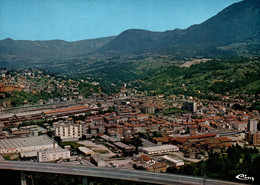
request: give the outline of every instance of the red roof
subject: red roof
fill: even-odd
[[[203,135],[197,135],[193,136],[181,137],[173,138],[171,139],[172,141],[185,142],[190,139],[194,139],[199,138],[197,139],[202,138],[208,138],[216,136],[216,134],[207,134]]]
[[[70,111],[74,111],[79,110],[86,109],[89,107],[83,106],[73,106],[75,107],[71,107],[58,109],[47,111],[43,112],[46,114],[55,113],[67,112]]]

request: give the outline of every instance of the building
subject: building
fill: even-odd
[[[200,141],[205,140],[211,138],[213,138],[217,135],[215,134],[205,134],[203,135],[199,135],[191,136],[181,137],[171,138],[172,144],[181,145],[189,145],[191,143]]]
[[[110,136],[114,136],[118,135],[123,136],[123,131],[124,127],[121,125],[113,124],[115,125],[107,125],[105,126],[105,130],[106,134],[108,134]]]
[[[171,152],[175,152],[179,151],[179,147],[178,147],[174,145],[160,145],[162,146],[146,147],[140,149],[140,150],[147,154],[159,154]]]
[[[127,145],[121,142],[115,142],[114,145],[125,153],[130,153],[130,154],[134,152],[135,148]]]
[[[191,112],[196,112],[197,110],[197,103],[196,102],[188,101],[183,104],[183,109]]]
[[[257,133],[254,133],[252,137],[253,139],[253,144],[256,146],[260,146],[260,133],[259,132],[255,132]]]
[[[146,168],[148,170],[146,171],[155,172],[166,172],[168,166],[166,165],[168,164],[162,163],[158,163],[160,162],[156,163],[155,164],[150,166]]]
[[[55,136],[59,136],[62,140],[76,140],[82,137],[82,125],[78,124],[60,123],[54,125],[55,135]]]
[[[63,159],[70,159],[70,151],[67,149],[50,149],[52,150],[48,150],[38,151],[37,154],[37,158],[38,162],[49,162],[58,160]]]
[[[155,107],[152,105],[148,104],[144,104],[142,107],[142,112],[145,114],[154,114],[155,112]]]
[[[182,166],[185,164],[183,160],[177,159],[167,155],[166,155],[162,157],[164,161],[168,163],[177,167]]]
[[[257,120],[253,119],[249,119],[251,120],[248,120],[248,131],[252,133],[252,134],[257,132]]]
[[[80,147],[78,148],[81,154],[85,156],[88,156],[95,155],[95,152],[94,151],[89,149],[85,147]]]
[[[53,140],[46,135],[42,135],[40,136],[36,136],[24,138],[6,139],[0,140],[0,154],[16,153],[25,152],[36,151],[50,149],[54,149],[58,148],[58,144]]]
[[[149,118],[149,114],[141,114],[137,115],[137,120],[142,121],[145,119],[148,119]]]
[[[100,155],[96,154],[91,156],[90,157],[90,162],[95,165],[99,167],[105,167],[106,165],[104,160],[102,159]]]
[[[246,122],[235,122],[234,125],[234,129],[242,131],[245,131],[247,129],[248,125]]]
[[[249,141],[250,144],[259,145],[260,141],[259,143],[259,133],[257,131],[257,120],[253,119],[249,119],[251,120],[248,120],[248,125],[247,129],[248,131],[246,133],[246,140]]]

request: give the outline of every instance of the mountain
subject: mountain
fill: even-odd
[[[60,40],[42,41],[18,41],[10,39],[0,40],[0,67],[22,68],[35,67],[64,73],[75,74],[82,74],[91,72],[99,74],[97,76],[114,73],[116,71],[110,67],[112,62],[115,69],[126,71],[120,76],[123,76],[131,71],[131,77],[140,75],[135,72],[141,70],[144,74],[147,68],[152,72],[156,69],[173,65],[175,61],[180,62],[192,58],[217,58],[235,56],[260,56],[260,0],[244,0],[227,7],[216,15],[202,23],[197,25],[193,25],[186,29],[178,29],[162,32],[155,32],[144,30],[135,29],[127,30],[117,36],[72,42],[68,42]],[[151,67],[139,69],[142,62]],[[121,65],[124,63],[129,63],[129,65]]]
[[[114,38],[115,37],[106,37],[104,38],[92,39],[73,42],[68,42],[61,40],[39,41],[16,40],[13,40],[9,38],[4,40],[0,40],[0,58],[5,59],[48,59],[63,58],[85,54],[95,51],[97,48],[101,47]]]
[[[127,30],[96,51],[99,53],[104,54],[138,54],[148,52],[175,54],[183,53],[188,56],[202,55],[205,56],[223,55],[227,54],[232,55],[241,55],[246,54],[259,55],[260,47],[260,0],[245,0],[231,5],[220,12],[216,15],[199,25],[193,25],[186,29],[176,29],[172,31],[160,32],[154,32],[143,30]]]

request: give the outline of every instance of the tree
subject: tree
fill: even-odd
[[[154,137],[162,137],[162,134],[160,132],[154,131],[153,134]]]
[[[51,131],[47,131],[47,135],[52,138],[53,134],[53,132]]]
[[[135,153],[138,154],[138,147],[141,146],[142,146],[142,141],[140,137],[141,136],[136,136],[138,137],[133,137],[132,142],[132,143],[135,147]]]
[[[58,144],[59,146],[61,142],[62,141],[60,137],[61,136],[55,136],[54,139]]]

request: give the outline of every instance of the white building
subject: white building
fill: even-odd
[[[70,159],[70,151],[66,149],[50,149],[52,150],[48,150],[38,151],[37,154],[37,158],[38,162],[46,162],[55,161],[61,159]]]
[[[55,136],[60,136],[61,139],[64,140],[78,139],[82,137],[82,125],[78,124],[74,124],[62,123],[60,124],[56,124],[54,127],[55,132]]]
[[[234,129],[243,131],[247,130],[247,128],[248,124],[245,122],[235,122],[234,125]]]
[[[252,133],[256,133],[257,131],[257,120],[253,119],[249,119],[251,120],[248,120],[248,128],[247,126],[248,130],[249,131]]]
[[[172,164],[177,167],[179,166],[183,166],[185,164],[183,160],[177,159],[170,156],[165,155],[165,156],[162,157],[164,161],[166,161],[168,163]]]
[[[15,153],[27,152],[43,150],[49,149],[53,149],[58,148],[58,144],[53,140],[46,135],[42,135],[40,136],[36,136],[23,138],[7,139],[0,140],[0,154]]]
[[[142,151],[147,154],[158,154],[171,152],[175,152],[179,151],[179,147],[178,147],[174,145],[160,145],[162,146],[147,147],[141,148],[140,151]]]

